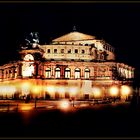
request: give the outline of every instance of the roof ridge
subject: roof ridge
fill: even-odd
[[[51,41],[59,41],[57,42],[62,41],[73,41],[84,40],[88,40],[95,39],[95,36],[90,35],[82,33],[77,31],[73,31],[73,32],[68,33],[61,36]]]

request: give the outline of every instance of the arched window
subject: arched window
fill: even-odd
[[[85,70],[85,79],[88,79],[90,75],[90,71],[87,67]]]
[[[126,78],[129,78],[128,74],[128,70],[126,68],[125,71]]]
[[[82,50],[82,54],[86,53],[85,52],[85,50]]]
[[[22,76],[24,77],[33,76],[34,72],[34,68],[33,63],[31,63],[25,62],[22,66]]]
[[[122,68],[119,68],[119,75],[122,76]]]
[[[125,69],[124,67],[123,70],[123,77],[126,78]]]
[[[47,52],[50,53],[50,49],[48,49]]]
[[[77,68],[75,70],[75,76],[76,80],[78,78],[80,78],[80,70],[81,69]]]
[[[51,69],[50,68],[46,68],[45,72],[45,76],[46,78],[50,78],[51,76]]]
[[[17,76],[17,68],[14,69],[14,73],[13,77],[16,78]]]
[[[71,49],[70,50],[69,48],[68,53],[71,53]]]
[[[61,49],[61,53],[64,53],[64,49]]]
[[[78,53],[78,49],[75,49],[75,53]]]
[[[133,78],[131,76],[131,70],[129,70],[129,78]]]
[[[65,71],[65,78],[70,78],[70,68],[66,68]]]
[[[57,49],[54,49],[54,53],[57,53]]]
[[[55,78],[60,78],[60,68],[56,68],[55,71]]]

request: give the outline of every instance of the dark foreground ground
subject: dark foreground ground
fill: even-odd
[[[11,138],[15,137],[15,138],[19,137],[23,138],[27,137],[38,138],[48,138],[48,137],[52,138],[56,138],[61,137],[61,138],[68,137],[68,138],[75,137],[87,138],[102,137],[136,137],[140,137],[140,108],[138,107],[132,107],[132,106],[128,104],[123,104],[125,105],[116,105],[118,106],[111,105],[103,107],[99,109],[88,108],[76,109],[72,110],[74,111],[64,111],[56,109],[54,110],[36,110],[20,112],[0,112],[0,137],[7,137]]]

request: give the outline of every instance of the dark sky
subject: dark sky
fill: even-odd
[[[96,36],[100,39],[103,39],[110,44],[116,48],[117,57],[117,61],[126,63],[130,65],[135,67],[140,72],[140,56],[139,52],[140,44],[140,3],[79,3],[27,3],[0,3],[0,50],[1,48],[0,55],[0,65],[16,58],[16,51],[19,45],[28,33],[35,31],[39,32],[40,39],[40,43],[43,44],[50,41],[50,40],[65,34],[72,31],[73,26],[76,25],[77,31]]]

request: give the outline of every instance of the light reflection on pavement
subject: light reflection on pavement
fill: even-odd
[[[40,110],[46,110],[59,109],[63,109],[61,108],[60,107],[60,103],[64,101],[63,100],[57,101],[37,101],[36,104],[36,109],[35,107],[35,103],[36,102],[32,101],[28,103],[26,103],[22,101],[4,100],[5,101],[1,100],[0,101],[0,112],[15,111],[21,112],[22,111]],[[67,110],[72,111],[76,109],[87,108],[99,109],[107,106],[111,106],[114,107],[121,104],[129,104],[129,102],[120,102],[104,104],[93,104],[89,101],[74,101],[74,105],[73,107],[73,103],[68,101],[69,105],[68,109]],[[66,110],[66,108],[64,109]]]

